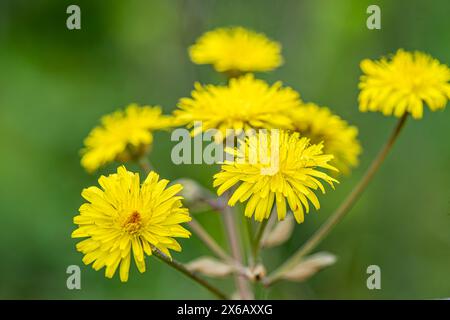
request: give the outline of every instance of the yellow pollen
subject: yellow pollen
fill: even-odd
[[[124,221],[123,225],[123,229],[130,234],[134,234],[138,232],[141,228],[142,220],[140,213],[136,211],[135,211]]]

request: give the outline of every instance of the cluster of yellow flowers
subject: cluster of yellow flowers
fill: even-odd
[[[233,206],[238,202],[246,202],[245,215],[259,221],[269,218],[272,211],[276,211],[279,221],[285,218],[289,208],[298,223],[304,222],[304,212],[308,213],[310,203],[319,210],[320,204],[315,192],[318,188],[325,194],[324,181],[333,187],[339,172],[347,174],[358,165],[358,158],[361,152],[357,129],[325,107],[303,102],[297,91],[278,82],[271,84],[256,78],[252,72],[271,71],[283,63],[280,44],[269,39],[264,35],[240,27],[220,28],[206,33],[188,50],[192,61],[198,64],[209,64],[229,77],[227,85],[197,84],[189,97],[181,98],[173,115],[163,115],[160,107],[130,105],[123,111],[117,111],[102,118],[101,125],[93,129],[84,142],[81,164],[87,171],[92,172],[113,161],[122,163],[146,157],[153,140],[152,131],[186,125],[196,135],[209,129],[216,129],[221,134],[216,136],[216,143],[222,143],[229,129],[234,129],[236,134],[253,129],[279,129],[278,135],[271,135],[266,131],[260,131],[242,141],[237,147],[225,150],[241,161],[225,161],[214,178],[213,184],[219,196],[231,189],[228,205]],[[154,247],[170,257],[169,249],[177,251],[182,249],[174,237],[189,237],[190,233],[180,225],[191,220],[187,209],[182,207],[181,185],[177,184],[168,187],[168,182],[151,170],[141,185],[139,174],[128,171],[120,165],[116,173],[100,177],[98,181],[101,188],[90,187],[82,191],[82,196],[87,202],[81,206],[73,222],[79,226],[71,235],[76,238],[87,238],[77,244],[77,249],[84,254],[83,263],[92,264],[95,270],[106,267],[105,276],[112,277],[118,267],[121,281],[127,281],[132,255],[139,272],[145,272],[145,255],[151,255]],[[361,62],[362,75],[360,84],[359,107],[361,111],[379,111],[386,115],[422,117],[424,103],[433,111],[444,108],[450,96],[450,68],[425,54],[400,50],[391,57],[377,61],[365,60]],[[273,171],[263,161],[250,161],[252,148],[260,146],[262,141],[266,143],[265,156],[271,157],[272,147],[276,145],[278,169]],[[202,128],[193,128],[195,121],[202,121]]]

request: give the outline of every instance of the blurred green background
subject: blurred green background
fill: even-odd
[[[271,82],[280,80],[298,90],[304,100],[326,105],[360,129],[360,140],[364,148],[360,166],[350,177],[342,178],[337,190],[321,197],[322,209],[309,215],[304,224],[297,226],[294,235],[286,245],[265,252],[265,260],[270,269],[277,266],[316,230],[354,185],[387,137],[396,120],[375,113],[361,114],[357,108],[359,62],[364,58],[375,58],[402,48],[428,52],[445,64],[450,64],[450,4],[449,0],[419,1],[404,0],[394,1],[329,0],[291,1],[260,0],[242,1],[185,0],[75,1],[10,1],[0,0],[0,178],[0,298],[79,299],[103,298],[154,299],[213,298],[203,289],[151,257],[147,274],[140,275],[133,266],[128,284],[121,284],[117,276],[110,281],[81,262],[82,255],[74,249],[75,241],[69,237],[74,227],[72,220],[82,202],[81,189],[95,184],[99,174],[112,172],[112,165],[95,175],[87,175],[79,165],[79,152],[84,138],[102,115],[132,102],[162,105],[167,113],[174,109],[179,98],[190,94],[194,81],[217,83],[225,81],[208,66],[195,66],[188,60],[187,47],[204,31],[220,26],[240,25],[257,30],[282,43],[285,64],[274,72],[257,75]],[[369,188],[350,214],[317,249],[336,253],[339,262],[305,283],[297,284],[281,283],[271,288],[266,297],[280,299],[364,299],[441,298],[450,296],[450,188],[449,111],[432,113],[427,110],[422,121],[409,121],[396,146]],[[162,176],[171,179],[190,177],[199,179],[204,186],[211,188],[215,166],[174,166],[170,160],[170,133],[156,134],[151,160]],[[197,239],[182,240],[183,250],[176,258],[184,262],[209,253]],[[197,217],[221,243],[225,243],[219,215],[205,212]],[[66,287],[66,267],[74,263],[82,268],[82,289],[70,291]],[[369,4],[380,4],[382,16],[382,30],[366,29],[366,9]],[[366,287],[366,267],[372,264],[380,265],[382,274],[382,289],[370,291]],[[66,7],[77,3],[81,8],[82,30],[71,31],[66,28]],[[231,292],[232,280],[214,280]]]

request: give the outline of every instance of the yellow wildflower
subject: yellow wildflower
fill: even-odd
[[[218,187],[218,196],[234,186],[237,186],[228,202],[229,206],[233,206],[238,202],[244,202],[248,200],[245,210],[245,217],[252,217],[254,213],[256,221],[268,219],[275,202],[279,221],[286,217],[286,200],[298,223],[302,223],[304,219],[304,211],[309,212],[309,201],[316,209],[320,209],[320,203],[313,190],[319,189],[325,194],[325,190],[319,178],[328,183],[334,188],[333,184],[336,180],[318,169],[338,170],[329,164],[334,155],[322,154],[323,144],[310,144],[309,138],[301,137],[299,133],[289,133],[284,131],[272,130],[271,134],[261,131],[242,142],[238,148],[228,151],[236,158],[232,161],[227,161],[221,166],[221,171],[214,176],[214,187]]]
[[[118,173],[100,177],[99,182],[101,189],[93,186],[83,190],[82,195],[88,202],[83,204],[79,210],[79,215],[74,218],[74,223],[79,226],[72,234],[72,238],[88,238],[76,244],[77,250],[84,254],[83,263],[88,264],[93,263],[93,267],[96,271],[106,266],[105,277],[112,278],[116,270],[120,266],[120,280],[125,283],[128,279],[131,255],[133,255],[136,266],[141,273],[146,272],[145,255],[152,255],[152,245],[170,257],[169,249],[181,252],[180,244],[172,237],[181,237],[186,238],[190,237],[190,232],[183,228],[180,224],[191,220],[187,209],[182,207],[181,197],[176,195],[183,188],[179,183],[167,188],[168,180],[159,180],[159,175],[151,171],[141,186],[139,174],[127,171],[123,165],[117,169]]]
[[[352,168],[358,166],[358,157],[361,152],[361,145],[357,139],[358,131],[357,127],[351,126],[337,115],[333,114],[327,107],[320,107],[312,103],[308,103],[292,110],[290,114],[292,119],[295,131],[299,131],[301,135],[310,139],[314,145],[323,141],[324,145],[324,153],[333,154],[334,158],[330,163],[334,166],[341,172],[348,174]]]
[[[425,53],[417,52],[410,53],[403,50],[398,50],[396,54],[389,60],[384,58],[378,61],[373,61],[366,59],[361,62],[361,68],[364,74],[361,78],[359,100],[360,111],[379,111],[386,115],[394,114],[396,117],[400,117],[406,112],[410,113],[416,120],[422,118],[423,112],[423,104],[426,103],[431,111],[435,111],[444,108],[450,96],[450,69],[445,65]]]
[[[251,73],[239,78],[231,79],[228,85],[224,86],[209,85],[203,86],[199,83],[195,83],[195,89],[192,93],[192,98],[182,98],[178,105],[179,109],[174,112],[177,121],[187,123],[188,127],[192,127],[196,121],[201,121],[201,127],[194,128],[191,134],[196,135],[209,129],[217,129],[216,141],[222,141],[227,135],[238,134],[248,129],[271,128],[291,128],[291,121],[286,112],[299,105],[300,101],[299,94],[294,90],[288,87],[282,87],[282,82],[277,82],[270,87],[264,80],[255,79]],[[232,134],[229,130],[235,130]]]
[[[217,71],[222,72],[227,72],[234,74],[242,72],[265,71],[270,71],[281,65],[283,61],[280,53],[281,47],[279,43],[270,40],[264,34],[255,32],[241,27],[232,27],[230,28],[219,28],[215,30],[207,32],[198,39],[196,43],[189,48],[189,53],[192,61],[197,64],[212,64]]]
[[[172,121],[171,117],[162,115],[160,106],[139,106],[136,104],[132,104],[127,107],[125,111],[117,111],[111,114],[104,116],[101,120],[101,125],[93,129],[84,141],[85,146],[82,150],[82,155],[81,164],[87,171],[92,172],[104,165],[115,160],[119,160],[125,162],[133,158],[138,157],[144,153],[152,143],[153,139],[152,131],[158,129],[166,128],[172,126]]]

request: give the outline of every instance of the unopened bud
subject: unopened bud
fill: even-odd
[[[186,202],[190,203],[194,203],[200,201],[198,200],[204,199],[209,192],[202,186],[197,182],[191,179],[186,178],[177,179],[177,180],[173,182],[176,183],[183,185],[183,189],[181,190],[180,195],[184,198]]]

